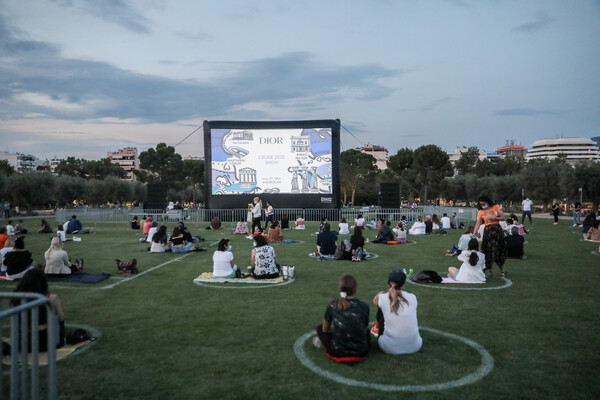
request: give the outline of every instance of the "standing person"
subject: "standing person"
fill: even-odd
[[[391,272],[388,278],[388,282],[389,288],[388,292],[380,292],[374,297],[373,302],[378,308],[377,317],[377,321],[373,325],[372,332],[378,336],[378,343],[381,350],[386,353],[395,355],[402,354],[411,354],[419,351],[422,345],[422,339],[419,333],[417,315],[417,299],[415,295],[403,290],[406,279],[406,274],[400,270],[396,270]]]
[[[224,238],[219,241],[217,250],[213,254],[213,278],[241,278],[241,272],[238,267],[234,262],[234,257],[231,251],[232,247],[229,239]]]
[[[554,219],[554,225],[557,225],[558,223],[558,218],[560,207],[560,201],[559,203],[558,199],[554,199],[552,205],[552,211]]]
[[[8,219],[10,216],[11,205],[10,204],[8,201],[5,201],[4,206],[4,215],[5,219]]]
[[[272,203],[269,201],[267,201],[266,218],[265,226],[265,230],[268,230],[269,226],[269,221],[271,224],[272,225],[274,221],[274,209]]]
[[[573,218],[573,226],[580,226],[581,224],[581,219],[580,221],[581,213],[581,202],[577,201],[574,203]]]
[[[524,200],[522,202],[522,206],[521,206],[523,214],[522,215],[522,219],[521,223],[524,224],[526,215],[529,219],[531,225],[532,224],[531,209],[533,203],[529,198],[527,195]]]
[[[499,266],[501,273],[501,277],[506,276],[503,267],[506,260],[507,251],[503,231],[498,221],[504,221],[504,213],[501,207],[493,202],[488,195],[483,195],[478,198],[479,210],[477,216],[477,223],[474,229],[475,233],[479,230],[480,226],[484,226],[482,238],[482,251],[485,255],[485,272],[490,276],[492,271],[492,266],[494,262]]]
[[[313,343],[316,347],[325,348],[329,355],[335,357],[365,357],[368,353],[370,345],[370,339],[368,331],[369,315],[370,310],[368,304],[354,297],[357,290],[357,281],[352,275],[345,275],[339,279],[338,284],[339,296],[327,306],[322,323],[317,326],[317,336],[313,338]]]
[[[259,197],[254,197],[253,201],[252,214],[252,225],[251,234],[255,234],[253,233],[257,232],[254,227],[258,227],[258,232],[263,233],[263,229],[261,226],[262,207],[262,203]]]

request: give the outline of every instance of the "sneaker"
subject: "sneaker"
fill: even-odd
[[[374,337],[378,337],[379,335],[379,329],[375,320],[372,324],[370,331],[370,332]]]
[[[325,347],[322,342],[319,338],[318,336],[314,336],[312,340],[313,345],[318,348],[320,349],[324,349]]]
[[[326,259],[327,258],[323,256],[319,256],[317,259],[319,260],[317,261],[325,261]]]

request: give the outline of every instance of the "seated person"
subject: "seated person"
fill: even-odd
[[[408,231],[408,223],[406,215],[404,215],[401,217],[401,221],[400,219],[399,224],[401,224],[404,230],[404,231]]]
[[[425,234],[431,234],[433,230],[433,222],[430,216],[428,214],[425,218],[424,224],[425,226]]]
[[[165,225],[161,225],[154,234],[152,238],[150,250],[151,253],[163,253],[168,250],[170,250],[167,234],[167,228]]]
[[[349,230],[349,226],[345,218],[341,218],[341,220],[339,224],[339,228],[338,233],[341,235],[346,235],[350,234]]]
[[[354,227],[354,234],[351,236],[350,241],[351,248],[350,249],[352,262],[353,261],[361,262],[366,256],[364,249],[365,240],[362,234],[363,228],[359,227]]]
[[[322,217],[319,227],[319,232],[322,232],[325,224],[328,223],[328,222],[326,217]]]
[[[289,219],[287,214],[283,214],[281,221],[281,228],[282,230],[286,230],[290,229],[289,226]]]
[[[464,226],[457,215],[456,212],[453,212],[452,215],[452,228],[455,229],[462,229]]]
[[[351,275],[344,275],[338,282],[339,297],[332,301],[327,307],[322,322],[317,328],[317,336],[313,338],[313,344],[320,348],[324,348],[328,354],[334,357],[365,357],[368,353],[370,345],[370,339],[368,331],[369,317],[369,305],[354,297],[357,289],[356,279]]]
[[[234,234],[244,235],[248,235],[250,233],[248,228],[248,224],[246,220],[242,217],[240,221],[237,223],[236,228],[234,232]]]
[[[302,217],[301,215],[298,215],[295,222],[296,227],[294,228],[303,230],[306,228],[305,225],[305,221]]]
[[[422,220],[422,216],[419,216],[410,229],[408,233],[412,235],[425,235],[425,224]]]
[[[158,222],[152,222],[151,225],[150,229],[148,231],[148,236],[144,239],[140,239],[141,242],[144,242],[151,243],[154,235],[158,230]]]
[[[585,235],[584,236],[585,240],[589,241],[600,242],[600,222],[599,220],[596,220],[592,221],[589,229]]]
[[[13,225],[12,224],[12,220],[9,220],[7,223],[6,228],[6,232],[8,236],[14,236],[15,234],[15,229]]]
[[[374,219],[370,221],[370,222],[363,225],[366,229],[377,229],[377,223]]]
[[[152,227],[153,221],[151,216],[148,216],[145,220],[143,225],[143,229],[142,230],[143,234],[148,234],[151,227]],[[150,237],[150,239],[148,242],[152,239]]]
[[[83,230],[82,223],[77,219],[76,215],[72,215],[71,219],[68,224],[67,226],[66,233],[69,234],[74,234],[79,233]]]
[[[229,239],[224,238],[219,241],[217,250],[213,254],[213,278],[241,278],[241,272],[238,267],[234,262],[234,257],[231,251],[232,247]]]
[[[271,279],[279,277],[279,267],[276,262],[275,252],[273,248],[267,244],[266,238],[259,234],[255,234],[253,238],[255,245],[251,252],[251,264],[250,271],[255,279]]]
[[[437,230],[441,228],[441,222],[438,217],[437,214],[433,214],[432,219],[431,217],[432,225],[432,230]]]
[[[138,230],[140,229],[140,223],[138,219],[138,216],[134,216],[131,222],[131,229]]]
[[[359,213],[354,223],[354,228],[358,227],[362,229],[365,227],[365,220],[362,213]]]
[[[375,330],[378,336],[378,343],[380,348],[384,353],[397,355],[400,354],[411,354],[419,351],[422,345],[422,339],[419,333],[417,314],[417,299],[415,295],[403,290],[406,279],[406,274],[400,270],[396,270],[391,272],[388,278],[389,291],[385,292],[380,292],[374,297],[373,302],[378,308],[377,315],[377,322],[375,322]]]
[[[274,242],[281,242],[284,240],[282,232],[278,221],[276,221],[276,220],[272,222],[267,234],[267,242],[271,243]]]
[[[15,233],[16,235],[29,233],[28,232],[28,229],[24,226],[23,222],[22,218],[21,220],[19,220],[15,226]]]
[[[193,251],[193,242],[188,242],[190,241],[185,240],[184,236],[179,226],[175,226],[169,241],[171,245],[171,251],[174,253],[184,253],[189,251]]]
[[[180,231],[183,235],[184,240],[191,243],[195,243],[200,241],[204,241],[204,239],[192,235],[190,230],[186,227],[183,221],[179,221],[177,224],[178,228],[179,226]]]
[[[382,218],[381,221],[381,228],[380,228],[376,238],[373,241],[373,243],[386,243],[389,241],[394,241],[395,239],[394,234],[390,228],[391,223],[387,220],[384,224]]]
[[[467,250],[469,241],[472,239],[477,239],[477,236],[473,234],[475,228],[471,225],[469,225],[464,232],[460,237],[457,245],[453,247],[452,251],[445,253],[449,256],[454,256],[459,255],[463,251]]]
[[[462,261],[462,264],[459,269],[452,267],[448,267],[448,277],[453,279],[458,282],[463,283],[485,283],[486,279],[483,270],[485,267],[485,254],[478,251],[479,243],[477,239],[470,239],[467,250],[463,251],[458,257],[458,260]]]
[[[398,222],[398,224],[396,228],[392,229],[393,232],[396,240],[403,244],[407,242],[407,233],[402,222]]]
[[[514,221],[512,218],[507,218],[506,223],[506,228],[505,230],[507,234],[511,234],[512,230],[513,227],[517,227],[517,231],[518,230],[518,226]]]
[[[209,228],[210,229],[214,230],[218,230],[222,229],[222,223],[219,217],[215,216],[216,217],[212,218]]]
[[[524,240],[523,236],[519,235],[518,227],[514,226],[512,229],[511,234],[505,237],[506,244],[507,248],[507,258],[522,258],[524,254]]]
[[[0,247],[4,247],[5,242],[6,242],[9,237],[7,233],[6,228],[5,226],[1,226],[0,229]]]
[[[33,268],[33,264],[32,253],[25,249],[24,241],[24,237],[22,236],[15,239],[15,243],[12,251],[6,253],[4,259],[4,264],[7,268],[7,279],[12,280],[19,279],[24,276],[27,271]]]
[[[47,278],[43,271],[38,269],[31,269],[26,272],[13,292],[21,292],[38,293],[47,296],[58,319],[58,334],[56,346],[58,348],[64,346],[65,330],[65,318],[59,297],[55,294],[49,294]],[[39,351],[45,352],[48,348],[48,339],[47,335],[48,329],[47,313],[45,307],[41,306],[38,313]],[[12,307],[20,306],[20,299],[15,298],[11,302]]]
[[[65,229],[64,231],[64,225],[60,225],[60,223],[57,227],[57,229],[56,236],[60,238],[60,239],[63,243],[67,241]]]
[[[443,215],[441,219],[441,227],[444,229],[451,229],[451,221],[447,214],[448,213],[443,213]]]
[[[1,249],[0,250],[0,274],[5,276],[7,268],[5,264],[4,263],[5,254],[13,250],[15,240],[13,236],[10,236],[6,241],[3,248]]]
[[[322,230],[317,236],[317,251],[323,256],[332,256],[335,254],[336,246],[337,234],[331,231],[329,223],[325,223]]]
[[[71,264],[67,252],[63,248],[63,243],[59,237],[53,237],[49,249],[44,253],[46,266],[45,264],[44,272],[47,274],[71,274],[72,272]]]
[[[53,232],[51,227],[49,223],[44,219],[42,219],[41,222],[41,227],[38,231],[38,233],[51,233]]]

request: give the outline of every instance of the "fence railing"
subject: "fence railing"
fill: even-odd
[[[45,388],[48,399],[53,400],[58,398],[56,358],[56,345],[58,337],[58,320],[48,297],[37,293],[17,292],[0,292],[0,332],[4,332],[5,323],[10,320],[10,376],[9,383],[10,399],[39,399],[40,395],[39,334],[31,334],[39,332],[39,312],[45,312],[47,317],[47,387]],[[0,400],[4,392],[3,379],[0,379]],[[10,300],[17,299],[19,304],[13,307],[10,304]],[[4,375],[4,364],[2,363],[2,375]],[[27,365],[31,358],[31,366]],[[39,311],[42,306],[45,310]],[[31,349],[28,348],[31,342]]]
[[[242,220],[246,221],[248,213],[247,208],[233,209],[185,209],[181,210],[143,209],[133,208],[129,210],[122,208],[90,208],[80,209],[57,209],[55,215],[56,221],[62,223],[70,219],[73,214],[85,224],[100,222],[109,222],[128,223],[136,215],[142,224],[145,216],[152,216],[154,221],[161,222],[176,222],[183,219],[187,223],[209,223],[214,217],[218,217],[222,222],[236,222]],[[445,207],[427,206],[415,208],[395,208],[361,207],[334,209],[292,208],[276,208],[274,212],[276,220],[282,221],[284,214],[292,223],[299,214],[307,221],[320,221],[324,216],[329,222],[339,221],[344,217],[348,222],[353,221],[361,212],[366,220],[383,218],[392,222],[398,222],[402,216],[406,216],[408,221],[413,221],[419,217],[436,214],[440,217],[446,212],[449,216],[455,211],[462,222],[475,221],[477,210],[473,208],[463,207]]]

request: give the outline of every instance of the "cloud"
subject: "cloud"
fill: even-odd
[[[226,115],[230,112],[239,114],[246,104],[263,102],[274,107],[284,104],[299,104],[306,110],[316,109],[324,100],[335,101],[345,97],[364,99],[382,99],[394,91],[378,82],[401,72],[384,68],[378,65],[340,66],[317,62],[310,53],[289,53],[274,57],[229,64],[232,71],[225,77],[207,82],[171,79],[123,70],[104,62],[62,58],[59,47],[43,42],[19,39],[9,30],[0,15],[0,52],[4,59],[0,66],[0,119],[20,119],[32,114],[67,120],[81,120],[105,118],[126,119],[137,119],[142,122],[166,123],[203,116]],[[258,117],[265,116],[257,110]]]
[[[553,110],[536,109],[524,108],[514,108],[510,109],[502,109],[494,111],[494,115],[499,116],[524,116],[528,117],[544,115],[557,115],[561,114],[561,112]]]
[[[534,33],[538,31],[547,27],[556,21],[556,19],[549,16],[543,11],[539,11],[541,12],[536,13],[535,20],[518,26],[513,28],[512,30],[517,32],[524,33]]]
[[[115,24],[134,32],[147,34],[151,32],[149,26],[150,22],[127,1],[123,0],[52,0],[57,4],[66,8],[72,8],[84,13],[97,17],[107,22]]]
[[[402,112],[421,112],[430,111],[436,109],[440,106],[448,102],[453,100],[455,98],[446,96],[446,97],[441,98],[433,100],[433,101],[428,104],[424,105],[422,107],[412,108],[408,108],[400,109],[397,111]]]

